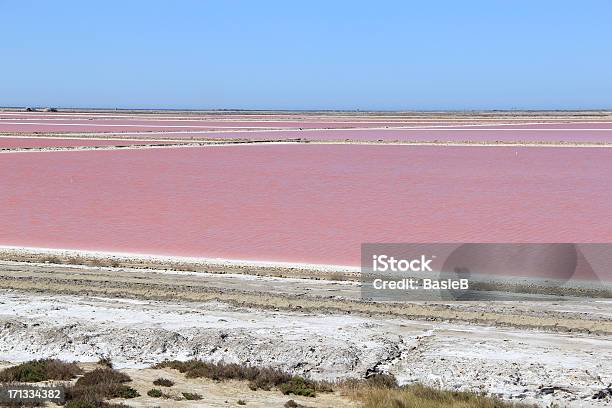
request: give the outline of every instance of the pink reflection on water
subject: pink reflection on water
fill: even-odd
[[[0,226],[0,243],[7,245],[53,247],[229,258],[358,265],[361,242],[607,242],[612,240],[612,194],[608,179],[612,171],[612,150],[606,149],[455,147],[280,145],[150,150],[35,153],[0,155]]]

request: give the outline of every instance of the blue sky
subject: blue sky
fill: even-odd
[[[0,0],[0,106],[28,106],[158,108],[330,109],[533,109],[612,108],[612,1],[368,1],[313,1],[303,2],[279,1],[18,1]]]

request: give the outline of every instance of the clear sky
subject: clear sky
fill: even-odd
[[[500,1],[283,1],[54,1],[0,0],[0,106],[28,106],[157,108],[333,109],[533,109],[612,108],[612,1]]]

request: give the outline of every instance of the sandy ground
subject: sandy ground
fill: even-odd
[[[162,408],[207,406],[208,407],[232,407],[281,408],[290,399],[304,406],[315,408],[354,407],[358,406],[355,402],[337,393],[319,393],[315,398],[287,396],[278,391],[250,390],[246,382],[234,381],[217,382],[205,379],[187,379],[182,374],[175,370],[166,369],[162,370],[152,369],[122,369],[134,380],[131,384],[142,396],[127,402],[132,407],[149,407],[158,406]],[[183,392],[197,393],[206,398],[201,401],[178,401],[171,399],[152,398],[145,395],[152,388],[156,388],[171,396],[179,396]],[[172,380],[177,384],[170,388],[152,386],[153,381],[160,377],[167,378]],[[237,404],[239,400],[245,401],[246,405]],[[121,403],[127,403],[124,399]]]
[[[251,275],[245,272],[224,274],[150,269],[95,267],[2,261],[0,267],[0,360],[15,362],[46,356],[83,361],[95,361],[102,355],[109,355],[119,368],[130,369],[135,378],[151,376],[145,368],[161,360],[199,358],[217,361],[240,362],[277,367],[314,378],[332,380],[350,377],[362,377],[371,372],[391,372],[403,383],[418,382],[451,389],[484,391],[508,399],[545,405],[553,401],[572,407],[605,406],[609,402],[593,400],[592,395],[612,382],[612,301],[606,299],[568,298],[545,302],[524,300],[501,302],[385,304],[360,302],[358,282]],[[225,406],[226,395],[239,395],[213,384],[214,391],[205,391],[218,396],[212,406]],[[287,399],[278,393],[276,401],[284,403]],[[547,387],[556,387],[554,392],[546,393]],[[259,397],[250,395],[255,404]],[[267,394],[260,398],[263,405]]]

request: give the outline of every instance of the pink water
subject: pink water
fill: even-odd
[[[309,129],[344,128],[365,127],[377,127],[407,125],[411,126],[430,125],[429,122],[357,122],[325,121],[244,121],[237,120],[227,121],[209,120],[203,121],[181,120],[139,120],[135,119],[119,120],[108,119],[98,120],[72,120],[9,119],[0,121],[0,132],[112,132],[135,131],[182,131],[212,129],[249,128],[258,129],[278,128]],[[449,122],[442,122],[438,124],[453,124]]]
[[[15,132],[20,133],[39,132],[107,132],[152,131],[190,131],[240,128],[257,129],[275,128],[280,129],[339,129],[362,128],[381,128],[399,126],[443,126],[467,129],[550,129],[607,129],[612,131],[612,123],[603,121],[599,122],[565,123],[541,123],[527,119],[519,121],[486,121],[472,120],[468,121],[438,120],[405,120],[375,118],[369,119],[365,118],[353,119],[332,117],[328,118],[315,117],[298,119],[269,116],[264,120],[244,117],[220,118],[204,117],[194,118],[187,116],[177,116],[166,118],[137,116],[130,118],[115,117],[77,116],[60,115],[48,116],[32,113],[32,114],[0,115],[0,132]]]
[[[64,139],[42,138],[38,137],[26,138],[22,138],[0,137],[0,149],[23,148],[65,147],[96,146],[121,146],[134,145],[157,144],[166,144],[174,142],[163,141],[131,140],[111,140],[89,139],[76,139],[70,138]]]
[[[590,148],[445,147],[329,145],[263,145],[153,150],[31,153],[0,155],[0,244],[262,260],[359,265],[360,243],[364,242],[612,242],[612,192],[608,175],[612,173],[612,149]]]

